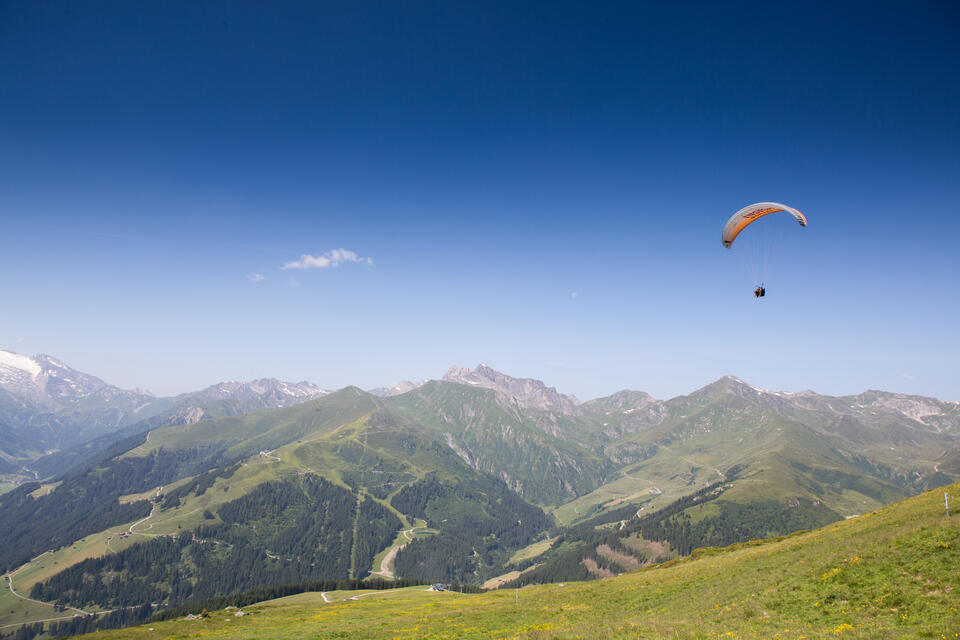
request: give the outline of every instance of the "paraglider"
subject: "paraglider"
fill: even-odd
[[[777,212],[784,212],[792,215],[802,227],[807,227],[806,217],[798,210],[784,204],[773,202],[760,202],[745,207],[733,214],[723,227],[721,240],[724,247],[730,249],[738,235],[748,226],[766,215]],[[765,286],[761,283],[754,291],[754,296],[758,299],[765,296]]]

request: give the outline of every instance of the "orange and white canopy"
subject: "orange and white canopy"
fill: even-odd
[[[722,232],[722,243],[724,247],[730,248],[734,240],[745,227],[760,218],[771,213],[782,211],[788,213],[794,217],[801,226],[807,226],[807,220],[801,212],[789,206],[773,202],[760,202],[745,207],[734,214],[725,225]]]

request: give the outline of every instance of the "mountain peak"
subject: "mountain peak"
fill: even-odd
[[[45,403],[54,400],[74,402],[96,396],[108,401],[119,396],[138,397],[139,393],[124,390],[109,384],[97,377],[74,369],[53,356],[45,354],[38,354],[30,357],[6,350],[0,350],[0,386],[16,394],[29,396],[35,400]]]
[[[598,398],[588,401],[583,404],[584,408],[604,410],[615,410],[620,411],[635,410],[653,405],[662,404],[645,392],[624,389],[605,397]]]
[[[380,397],[390,397],[403,394],[423,386],[429,380],[424,380],[418,383],[412,382],[408,380],[402,380],[390,387],[379,387],[368,390],[368,393]]]
[[[190,397],[193,402],[208,402],[217,400],[230,399],[242,401],[261,400],[265,403],[263,408],[280,407],[307,401],[330,393],[314,384],[307,382],[292,383],[272,378],[262,378],[246,382],[242,382],[230,380],[213,385],[200,391],[181,395],[181,397]]]
[[[514,402],[524,407],[556,411],[566,414],[576,413],[580,404],[576,397],[558,393],[554,387],[547,387],[542,381],[528,378],[515,378],[502,373],[485,364],[481,364],[472,370],[466,367],[452,366],[443,377],[444,381],[490,389],[496,392],[501,399],[510,402]]]
[[[734,395],[746,399],[755,400],[769,395],[774,396],[782,395],[780,393],[756,388],[738,377],[733,375],[726,375],[702,387],[683,397],[724,396]]]

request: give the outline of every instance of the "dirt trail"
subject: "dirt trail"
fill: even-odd
[[[377,590],[361,594],[342,599],[341,602],[345,602],[349,600],[358,600],[363,597],[396,591],[399,589],[387,589],[385,590]],[[333,603],[337,601],[328,598],[328,597],[326,592],[321,592],[321,596],[325,603]]]

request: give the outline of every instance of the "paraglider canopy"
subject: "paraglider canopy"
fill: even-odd
[[[734,240],[744,228],[760,218],[771,213],[782,211],[788,213],[794,217],[801,226],[807,226],[807,221],[804,215],[796,209],[783,204],[772,202],[760,202],[745,207],[734,214],[725,225],[722,232],[722,243],[724,247],[731,248]]]

